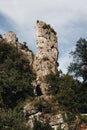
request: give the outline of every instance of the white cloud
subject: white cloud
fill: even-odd
[[[10,0],[12,1],[6,0],[0,0],[0,12],[4,14],[10,18],[8,19],[12,19],[17,26],[15,26],[16,31],[17,29],[17,34],[21,41],[22,40],[27,41],[31,49],[35,50],[35,28],[34,28],[36,20],[38,19],[43,20],[52,25],[57,32],[59,37],[60,59],[61,68],[66,72],[67,62],[69,61],[69,57],[68,54],[75,44],[79,37],[84,36],[82,37],[86,37],[87,33],[87,29],[86,25],[84,28],[84,24],[87,23],[87,0],[64,0],[53,0],[49,1],[45,0]],[[64,57],[65,55],[65,59]]]
[[[31,20],[36,20],[38,18],[42,18],[50,22],[53,21],[54,25],[57,21],[57,24],[62,25],[60,24],[65,24],[71,20],[76,19],[80,16],[83,15],[87,15],[87,9],[86,5],[87,1],[85,0],[81,1],[77,0],[70,1],[72,0],[65,0],[67,1],[63,0],[52,0],[48,2],[46,1],[48,0],[36,0],[38,1],[32,0],[13,0],[9,2],[9,0],[3,0],[2,2],[1,0],[0,6],[0,10],[4,13],[11,17],[16,23],[17,21],[17,23],[22,25],[26,23],[30,24],[36,22]]]
[[[71,56],[70,58],[68,54],[65,54],[63,55],[59,58],[59,68],[57,69],[61,69],[64,73],[67,73],[67,70],[69,65],[72,60]]]

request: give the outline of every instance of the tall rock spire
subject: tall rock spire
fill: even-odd
[[[56,33],[52,27],[48,24],[44,23],[46,22],[41,21],[37,21],[36,25],[36,29],[37,45],[37,52],[34,59],[33,67],[36,72],[37,76],[37,79],[41,82],[41,86],[42,92],[43,90],[45,92],[44,88],[46,85],[44,83],[44,77],[49,74],[52,73],[56,73],[57,67],[58,63],[57,65],[58,55],[58,46]]]

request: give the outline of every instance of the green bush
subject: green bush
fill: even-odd
[[[46,123],[42,123],[36,119],[35,118],[33,130],[53,130],[49,124],[49,122],[47,120]]]
[[[55,73],[57,74],[51,74],[47,76],[46,77],[46,82],[50,84],[48,85],[52,86],[49,88],[50,93],[52,93],[55,97],[56,101],[57,100],[61,107],[61,109],[70,111],[76,113],[80,112],[81,113],[86,113],[87,105],[86,99],[87,95],[87,83],[82,83],[77,80],[76,80],[71,76],[68,74],[63,74],[60,72]]]
[[[27,99],[31,99],[31,97],[34,97],[33,90],[32,82],[35,78],[35,74],[33,73],[32,68],[29,64],[29,62],[23,55],[15,46],[7,44],[8,43],[0,42],[0,130],[28,130],[30,129],[26,127],[25,123],[25,119],[23,113],[23,107],[26,100]]]
[[[14,111],[10,110],[12,109],[7,110],[3,109],[0,109],[0,130],[29,130],[29,129],[25,124],[23,117],[23,115],[21,115],[21,118],[17,116],[19,115]]]
[[[35,74],[33,73],[32,69],[29,65],[29,61],[23,57],[23,54],[19,52],[17,48],[13,46],[9,46],[11,45],[5,43],[1,43],[0,46],[0,55],[1,59],[0,57],[1,62],[0,67],[0,106],[4,107],[8,108],[6,107],[14,108],[21,100],[25,100],[28,96],[33,96],[33,88],[31,83],[34,79],[35,78]]]

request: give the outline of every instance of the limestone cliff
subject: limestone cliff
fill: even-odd
[[[37,50],[34,60],[33,67],[36,72],[37,76],[37,80],[38,80],[42,83],[40,84],[43,94],[46,93],[47,86],[48,85],[44,83],[44,77],[49,74],[52,73],[56,73],[58,62],[57,64],[58,56],[58,49],[57,38],[56,33],[52,27],[48,24],[44,23],[46,22],[41,21],[37,21],[36,26],[36,30],[37,46]]]
[[[28,120],[27,121],[27,125],[28,125],[32,128],[34,124],[35,119],[36,119],[41,122],[44,123],[48,120],[51,127],[55,130],[61,129],[64,130],[70,130],[69,124],[66,122],[69,118],[68,119],[68,114],[65,112],[60,110],[58,103],[58,101],[55,101],[54,96],[48,93],[49,83],[48,85],[45,81],[45,76],[47,76],[49,74],[53,73],[55,74],[58,68],[58,62],[57,64],[58,56],[58,44],[56,32],[54,30],[50,25],[42,21],[37,21],[36,25],[36,29],[37,47],[37,51],[35,55],[35,57],[32,51],[28,49],[25,42],[22,45],[18,40],[18,39],[14,33],[13,32],[9,32],[7,33],[2,37],[0,37],[0,41],[3,41],[18,48],[18,52],[19,50],[23,55],[25,59],[26,57],[29,61],[29,63],[33,68],[33,69],[36,73],[36,79],[35,83],[33,82],[34,85],[40,84],[42,95],[36,96],[33,100],[26,104],[23,110],[24,113]],[[72,130],[75,130],[76,125],[73,121]]]
[[[1,39],[2,40],[5,42],[18,48],[18,49],[23,55],[25,59],[26,57],[29,61],[29,63],[32,67],[33,61],[34,56],[32,51],[28,49],[27,45],[26,47],[26,42],[22,43],[19,42],[17,37],[15,33],[11,31],[10,31],[5,34],[4,35]]]
[[[63,115],[63,113],[59,110],[58,103],[56,102],[51,94],[49,96],[48,93],[48,88],[49,84],[46,83],[44,77],[48,75],[48,74],[55,73],[57,72],[58,62],[57,64],[58,56],[58,45],[56,33],[53,28],[49,25],[42,21],[37,21],[36,25],[36,29],[37,47],[37,51],[35,57],[34,56],[33,68],[35,71],[37,76],[36,78],[37,84],[40,84],[41,92],[42,90],[42,95],[37,96],[33,101],[27,104],[24,108],[24,112],[27,117],[28,117],[28,121],[27,124],[32,128],[34,124],[34,120],[36,119],[43,123],[45,123],[48,119],[51,126],[53,128],[56,130],[60,127],[60,128],[64,130],[68,130],[68,126],[66,122],[64,122]]]
[[[27,48],[26,43],[20,44],[22,43],[19,43],[18,39],[14,33],[13,32],[9,32],[5,34],[3,38],[0,39],[1,40],[5,40],[3,41],[18,48],[18,52],[19,50],[24,56],[24,57],[28,59],[31,66],[33,66],[34,71],[35,71],[37,76],[36,79],[37,80],[40,82],[41,92],[42,90],[43,95],[39,96],[37,96],[34,100],[27,104],[24,108],[24,115],[28,117],[28,121],[27,124],[32,128],[34,124],[34,120],[35,118],[40,121],[44,123],[47,121],[45,120],[49,120],[49,124],[55,129],[61,124],[61,128],[63,128],[66,130],[67,130],[67,124],[64,122],[62,114],[59,109],[58,104],[56,101],[54,104],[53,96],[51,95],[47,95],[48,85],[49,84],[45,83],[44,77],[49,74],[52,73],[56,73],[58,65],[57,63],[58,57],[58,49],[56,32],[54,30],[51,26],[42,21],[37,21],[36,26],[37,47],[37,51],[35,57],[33,55],[32,51],[31,51]]]
[[[18,38],[17,38],[15,33],[11,31],[10,31],[6,33],[3,37],[6,42],[10,44],[12,44],[16,46],[18,41]]]

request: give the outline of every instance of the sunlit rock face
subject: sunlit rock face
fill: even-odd
[[[18,38],[17,38],[15,33],[11,31],[7,32],[3,37],[6,41],[8,43],[16,44],[16,43],[18,40]]]
[[[36,72],[37,76],[37,78],[40,82],[41,80],[41,83],[42,91],[45,92],[45,90],[47,87],[43,80],[45,76],[51,73],[56,73],[58,62],[57,64],[58,56],[58,46],[56,33],[53,28],[49,25],[42,21],[37,21],[36,25],[36,29],[37,45],[37,52],[34,59],[33,67]]]

